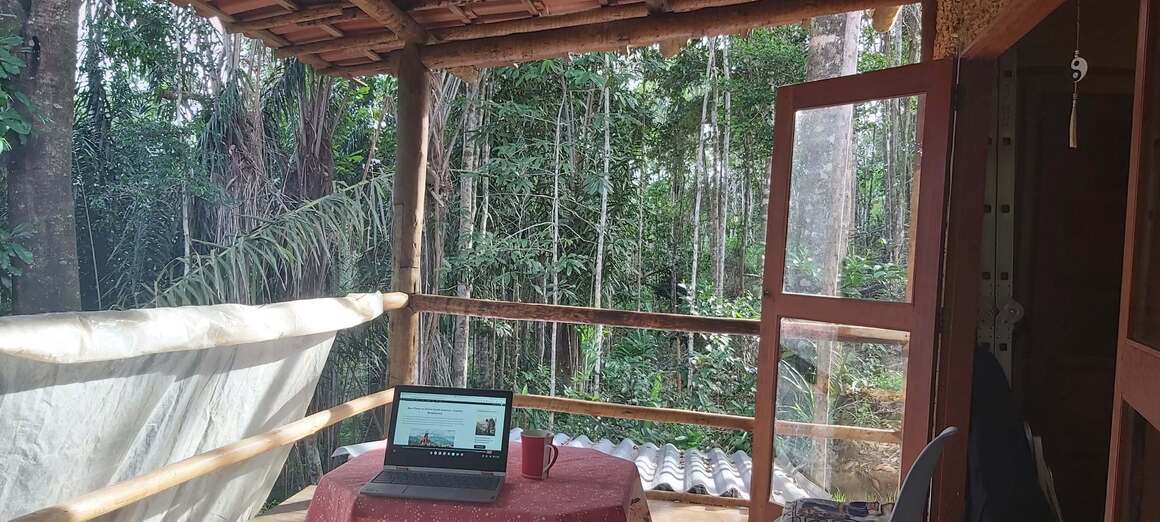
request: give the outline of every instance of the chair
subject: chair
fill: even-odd
[[[892,512],[884,517],[865,512],[868,503],[838,503],[826,500],[812,499],[804,499],[787,503],[785,513],[778,521],[785,522],[845,521],[854,522],[864,521],[887,522],[916,522],[920,521],[927,502],[931,479],[945,445],[949,439],[958,433],[958,429],[952,426],[945,429],[923,449],[904,479]]]

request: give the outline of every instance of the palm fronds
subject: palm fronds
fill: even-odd
[[[348,253],[356,258],[369,247],[388,238],[390,223],[390,178],[382,176],[344,188],[269,219],[247,233],[238,235],[227,245],[209,245],[208,251],[175,260],[155,283],[153,305],[172,306],[234,302],[260,303],[294,290],[288,286],[302,280],[303,267],[318,265],[321,259]]]

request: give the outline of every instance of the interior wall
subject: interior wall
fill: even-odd
[[[1068,147],[1072,86],[1068,64],[1075,49],[1075,4],[1070,1],[1046,19],[1014,48],[1017,78],[1017,132],[1013,144],[1017,149],[1013,292],[1027,312],[1014,330],[1011,380],[1018,404],[1035,434],[1042,437],[1046,460],[1053,472],[1063,514],[1066,520],[1101,520],[1103,511],[1111,424],[1131,124],[1137,5],[1134,0],[1113,0],[1083,11],[1080,25],[1081,53],[1090,63],[1089,75],[1081,82],[1078,109],[1078,149]]]

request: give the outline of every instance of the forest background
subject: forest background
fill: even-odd
[[[15,27],[0,33],[0,151],[4,156],[0,224],[0,314],[35,312],[36,280],[24,272],[40,258],[49,258],[76,274],[51,282],[73,309],[96,310],[229,302],[260,303],[391,289],[390,233],[397,83],[390,75],[350,80],[320,76],[295,60],[276,60],[268,49],[169,3],[150,0],[86,1],[79,3],[73,120],[35,110],[40,102],[21,77],[34,53]],[[487,70],[473,83],[439,71],[434,74],[422,267],[424,292],[492,299],[745,318],[758,318],[776,91],[779,86],[919,61],[921,17],[918,6],[905,6],[892,27],[874,29],[869,12],[836,15],[734,36],[693,40],[670,57],[655,48],[582,55]],[[631,404],[753,415],[757,343],[751,338],[425,315],[421,330],[420,374],[422,383],[497,388]],[[854,167],[832,186],[848,203],[850,222],[833,265],[805,239],[789,251],[788,277],[803,290],[887,300],[904,292],[914,150],[914,105],[898,102],[855,107],[839,129],[813,147],[849,147]],[[849,345],[819,373],[819,343],[804,341],[784,345],[778,411],[781,419],[888,428],[900,427],[904,361],[895,345]],[[389,335],[385,319],[339,334],[311,404],[312,412],[383,388]],[[749,434],[689,426],[527,413],[517,423],[547,425],[569,434],[749,451]],[[328,456],[336,446],[382,437],[381,418],[362,415],[296,444],[270,499],[279,502],[334,467]],[[20,180],[40,133],[71,133],[69,195]],[[33,201],[57,203],[73,234],[46,234],[22,218]],[[815,441],[791,437],[779,441],[779,455],[816,455]],[[897,461],[897,446],[848,450],[864,453]],[[865,475],[833,490],[868,493]],[[894,492],[895,480],[873,488]]]

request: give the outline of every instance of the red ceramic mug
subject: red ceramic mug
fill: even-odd
[[[523,476],[531,479],[542,480],[547,478],[549,471],[555,463],[560,452],[552,443],[554,434],[545,430],[530,430],[522,432],[521,437],[522,465],[521,471]]]

